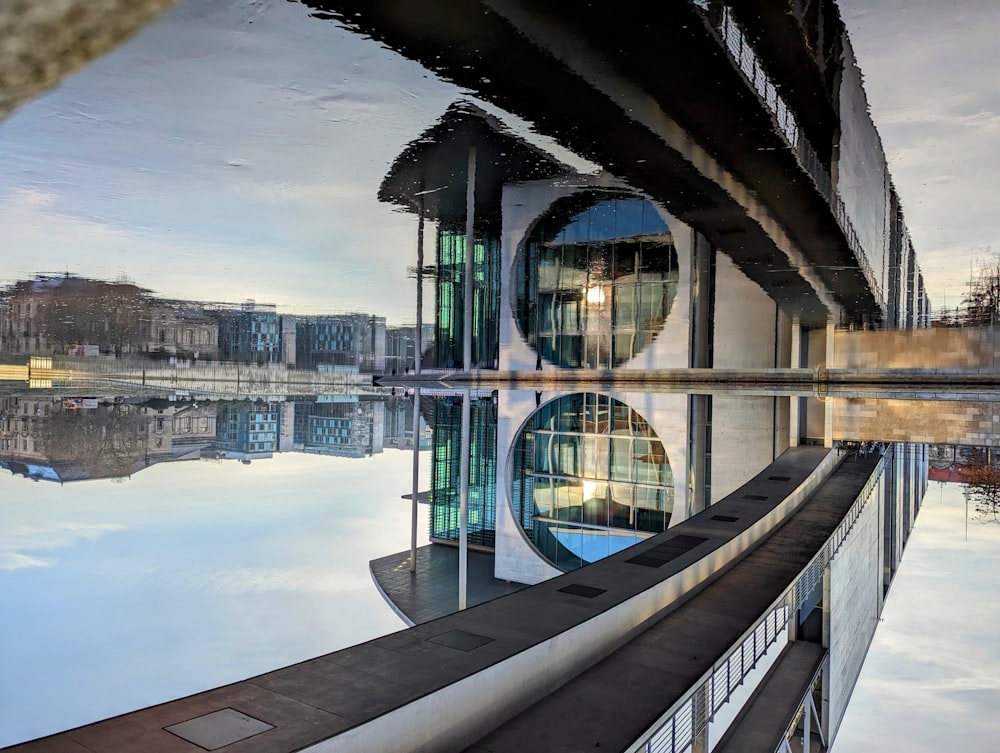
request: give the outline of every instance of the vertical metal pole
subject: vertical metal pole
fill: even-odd
[[[467,605],[467,565],[468,543],[468,506],[470,471],[470,449],[471,397],[470,392],[467,387],[463,392],[461,435],[460,491],[459,531],[459,610],[464,610]]]
[[[420,386],[414,388],[413,397],[413,410],[412,433],[413,443],[411,505],[411,518],[410,573],[416,573],[417,530],[419,482],[419,448],[420,402]],[[419,365],[419,354],[417,362]]]
[[[476,146],[470,146],[468,156],[466,205],[465,264],[464,297],[463,358],[463,372],[470,373],[472,366],[472,338],[474,295],[474,233],[475,211]]]
[[[423,198],[421,195],[418,219],[417,256],[417,265],[416,278],[417,282],[416,299],[416,322],[414,368],[415,375],[420,375],[422,364],[422,326],[423,292],[424,242],[424,227]]]

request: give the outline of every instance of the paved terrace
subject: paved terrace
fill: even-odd
[[[419,624],[443,617],[458,611],[458,573],[459,551],[457,547],[437,544],[431,544],[417,548],[416,573],[410,573],[410,550],[379,558],[369,563],[369,570],[376,585],[387,602],[407,625]],[[469,607],[524,589],[525,585],[494,578],[494,558],[493,554],[469,549],[467,563],[467,603]]]
[[[206,748],[236,753],[314,751],[450,751],[469,747],[479,751],[525,750],[525,741],[548,751],[624,748],[683,693],[753,623],[829,536],[870,474],[876,459],[838,464],[836,455],[820,448],[802,447],[787,451],[766,470],[711,509],[620,554],[515,594],[344,650],[223,687],[10,748],[19,753],[198,753]],[[801,511],[715,584],[690,599],[707,581],[759,541],[817,489]]]

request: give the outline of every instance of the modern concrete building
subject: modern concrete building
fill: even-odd
[[[294,407],[294,450],[307,453],[359,458],[383,452],[385,407],[382,401],[361,400],[356,396],[345,396],[312,402],[295,402]]]
[[[245,403],[231,403],[219,406],[216,421],[216,434],[214,444],[214,452],[228,458],[235,458],[245,462],[270,457],[278,450],[279,434],[280,404],[276,402],[247,402]]]
[[[219,342],[219,355],[223,360],[262,364],[281,362],[281,349],[282,339],[279,319],[274,304],[259,304],[249,301],[238,306],[215,307],[211,312],[218,322]]]
[[[362,373],[382,373],[386,366],[386,318],[370,314],[352,313],[317,316],[295,316],[295,367],[300,368],[314,368],[325,367],[354,369]]]

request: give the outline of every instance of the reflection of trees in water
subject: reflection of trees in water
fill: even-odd
[[[123,403],[86,410],[59,410],[45,423],[41,433],[42,448],[52,463],[71,463],[91,478],[109,478],[122,481],[130,475],[138,462],[144,457],[146,447],[143,439],[144,419],[130,406]]]
[[[59,343],[61,353],[68,344],[89,343],[98,345],[102,351],[110,351],[118,355],[136,348],[143,342],[142,321],[148,318],[148,302],[141,288],[131,284],[116,284],[87,280],[78,282],[67,290],[57,289],[42,305],[42,325],[52,340]]]
[[[973,504],[974,512],[973,519],[986,523],[1000,523],[1000,470],[997,466],[993,451],[988,448],[977,448],[966,464],[964,491],[969,501]]]

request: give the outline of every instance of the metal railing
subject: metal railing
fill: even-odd
[[[773,117],[778,131],[791,149],[800,165],[827,201],[836,220],[884,319],[885,302],[880,282],[874,273],[842,200],[832,181],[830,172],[803,134],[794,114],[761,64],[759,56],[729,6],[721,3],[721,19],[718,31],[721,43],[758,97]],[[708,11],[708,2],[694,2],[697,7]]]
[[[830,657],[828,652],[814,672],[807,685],[807,689],[802,702],[775,748],[775,753],[793,753],[793,748],[790,743],[801,723],[803,730],[803,741],[802,748],[805,753],[811,753],[811,745],[812,723],[816,723],[816,732],[820,739],[821,747],[825,750],[827,746],[827,736],[823,727],[821,715],[813,700],[813,693],[824,671],[829,668]]]
[[[754,625],[662,716],[660,721],[627,749],[627,753],[681,753],[691,747],[735,689],[739,686],[771,645],[785,632],[790,617],[808,598],[822,578],[826,569],[850,533],[881,479],[893,454],[889,447],[840,523],[823,546],[789,586],[764,612]]]

